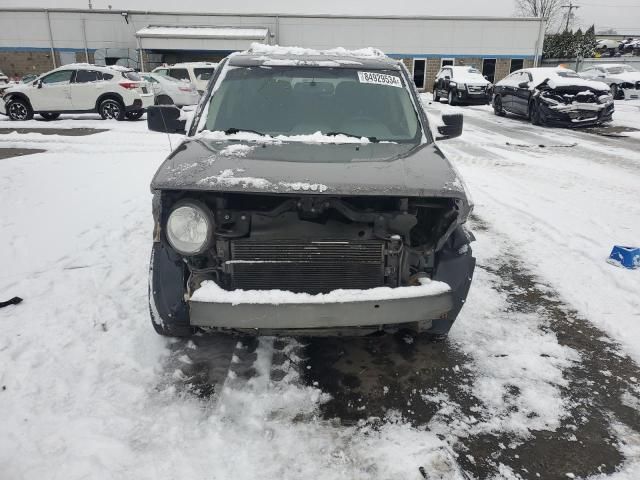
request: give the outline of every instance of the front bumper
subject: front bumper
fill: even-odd
[[[189,301],[190,317],[190,325],[198,327],[208,327],[245,330],[292,330],[301,331],[319,329],[335,329],[373,327],[421,322],[423,328],[430,328],[431,321],[447,315],[454,307],[454,298],[451,290],[431,292],[420,296],[386,299],[373,299],[327,302],[321,300],[296,303],[290,302],[278,304],[260,303],[238,303],[234,301],[199,301],[193,299]],[[398,287],[408,289],[421,287]]]
[[[551,108],[542,102],[538,104],[541,118],[544,124],[553,126],[576,127],[580,127],[598,125],[612,120],[612,116],[614,111],[614,104],[606,105],[599,111],[591,109],[582,109],[578,108],[570,111],[561,111]]]
[[[481,93],[471,93],[465,89],[457,90],[457,88],[455,92],[458,102],[462,103],[477,104],[489,104],[492,99],[491,93],[487,90]]]

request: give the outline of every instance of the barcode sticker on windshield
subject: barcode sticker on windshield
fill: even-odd
[[[386,74],[370,72],[365,72],[357,71],[360,84],[361,83],[367,83],[372,84],[392,86],[402,88],[400,78],[395,76]]]

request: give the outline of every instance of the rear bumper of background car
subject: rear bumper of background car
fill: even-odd
[[[126,105],[125,110],[128,111],[135,111],[143,109],[144,110],[150,106],[154,105],[154,93],[149,93],[147,94],[140,94],[135,98],[133,99],[131,104]]]

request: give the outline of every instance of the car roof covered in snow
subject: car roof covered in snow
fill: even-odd
[[[399,69],[400,62],[389,57],[379,50],[372,48],[366,48],[355,50],[348,50],[341,47],[327,50],[317,50],[298,47],[287,47],[273,46],[254,43],[249,50],[231,55],[228,63],[233,66],[310,66],[378,69]]]

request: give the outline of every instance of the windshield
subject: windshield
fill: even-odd
[[[626,72],[633,72],[637,71],[633,68],[629,66],[619,66],[617,67],[611,67],[606,69],[606,71],[610,74],[620,74]]]
[[[408,92],[397,70],[377,70],[373,72],[342,68],[290,67],[231,67],[210,103],[205,129],[213,131],[248,130],[275,136],[312,134],[319,131],[325,134],[342,134],[370,138],[375,141],[418,142],[421,136],[420,124]]]
[[[214,68],[194,68],[194,73],[197,79],[200,80],[209,80],[213,74],[215,70]]]
[[[142,80],[140,76],[137,72],[133,71],[122,71],[122,76],[127,79],[133,81],[140,81]]]

